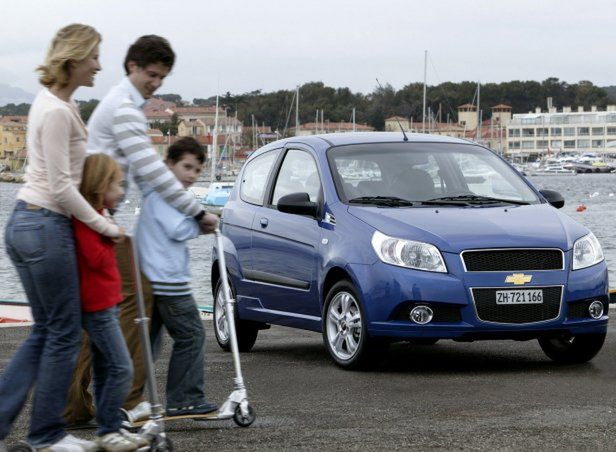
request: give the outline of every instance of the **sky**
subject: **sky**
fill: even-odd
[[[159,93],[178,93],[185,99],[204,98],[228,91],[237,94],[258,90],[266,92],[293,88],[306,82],[320,81],[329,86],[350,88],[354,92],[372,93],[377,79],[398,89],[409,83],[424,81],[424,51],[428,51],[427,82],[432,85],[447,81],[480,81],[484,83],[514,80],[543,80],[552,76],[571,83],[587,79],[600,86],[616,85],[616,2],[612,0],[517,0],[370,0],[218,0],[105,0],[22,0],[16,1],[0,0],[3,18],[0,30],[0,82],[34,93],[40,88],[34,68],[43,61],[52,37],[60,27],[77,21],[94,26],[104,37],[100,48],[103,71],[97,75],[95,88],[79,88],[74,97],[80,99],[100,98],[123,77],[122,62],[128,46],[142,34],[158,34],[168,38],[177,55],[176,65]]]

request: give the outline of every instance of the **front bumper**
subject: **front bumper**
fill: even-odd
[[[607,268],[605,261],[589,268],[572,272],[567,269],[556,271],[523,272],[534,276],[531,284],[523,285],[524,289],[554,286],[562,287],[562,295],[558,312],[555,317],[545,321],[522,323],[502,323],[480,320],[472,295],[472,288],[498,288],[507,289],[520,288],[504,283],[506,276],[513,272],[499,272],[475,273],[465,272],[461,265],[456,265],[456,260],[451,258],[447,261],[449,273],[443,274],[413,270],[385,264],[380,261],[372,265],[350,264],[347,268],[360,291],[370,336],[402,339],[421,338],[435,338],[465,340],[496,339],[517,339],[522,340],[565,333],[580,334],[603,333],[607,331],[609,302]],[[408,311],[417,304],[430,305],[436,312],[434,320],[426,325],[417,325],[408,319]],[[586,306],[593,300],[600,300],[604,306],[604,315],[596,320],[588,316]]]

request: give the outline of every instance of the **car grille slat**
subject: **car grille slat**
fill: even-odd
[[[465,266],[467,272],[510,271],[555,270],[559,270],[563,269],[563,254],[561,250],[555,249],[501,249],[499,250],[481,250],[463,251],[462,256]]]
[[[501,290],[517,290],[508,288],[473,288],[472,291],[477,314],[480,320],[489,322],[517,324],[532,323],[551,320],[557,318],[560,312],[562,288],[559,286],[555,287],[532,287],[532,289],[543,289],[543,303],[535,304],[496,305],[496,291]]]

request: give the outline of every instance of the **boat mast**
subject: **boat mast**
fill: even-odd
[[[353,132],[357,131],[356,130],[356,125],[355,118],[356,120],[355,114],[356,116],[356,110],[354,106],[352,114]]]
[[[299,85],[297,85],[296,90],[296,114],[295,123],[296,129],[295,136],[299,136]]]
[[[218,122],[219,96],[218,93],[216,97],[216,102],[215,121],[213,135],[212,143],[211,164],[211,171],[210,182],[213,183],[215,179],[215,175],[217,154],[217,144]]]
[[[427,50],[425,50],[424,57],[424,73],[423,94],[423,104],[422,125],[422,133],[425,133],[425,129],[426,109],[426,90],[427,68],[427,54],[428,54]]]
[[[481,134],[481,119],[480,98],[480,83],[478,80],[477,87],[477,121],[476,138],[476,142],[479,143],[480,142]]]

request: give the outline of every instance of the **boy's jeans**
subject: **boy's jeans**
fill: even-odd
[[[199,405],[205,403],[204,388],[204,367],[205,333],[199,313],[192,295],[172,296],[154,295],[154,305],[151,334],[152,344],[156,344],[163,324],[174,342],[172,354],[169,364],[166,390],[167,408],[179,408]]]
[[[91,347],[95,400],[97,409],[96,416],[98,426],[97,435],[102,436],[108,433],[119,431],[122,425],[122,417],[120,409],[132,385],[133,368],[129,352],[120,327],[118,317],[118,308],[115,306],[104,310],[93,312],[83,312],[82,317],[83,326],[90,338]]]
[[[0,440],[8,435],[11,425],[23,407],[30,389],[36,384],[33,400],[29,441],[32,445],[40,447],[56,442],[65,436],[64,421],[61,415],[65,405],[67,393],[79,348],[81,334],[79,280],[71,220],[63,215],[18,201],[5,230],[6,250],[17,271],[28,299],[34,320],[34,325],[29,336],[22,344],[9,363],[0,379]]]

